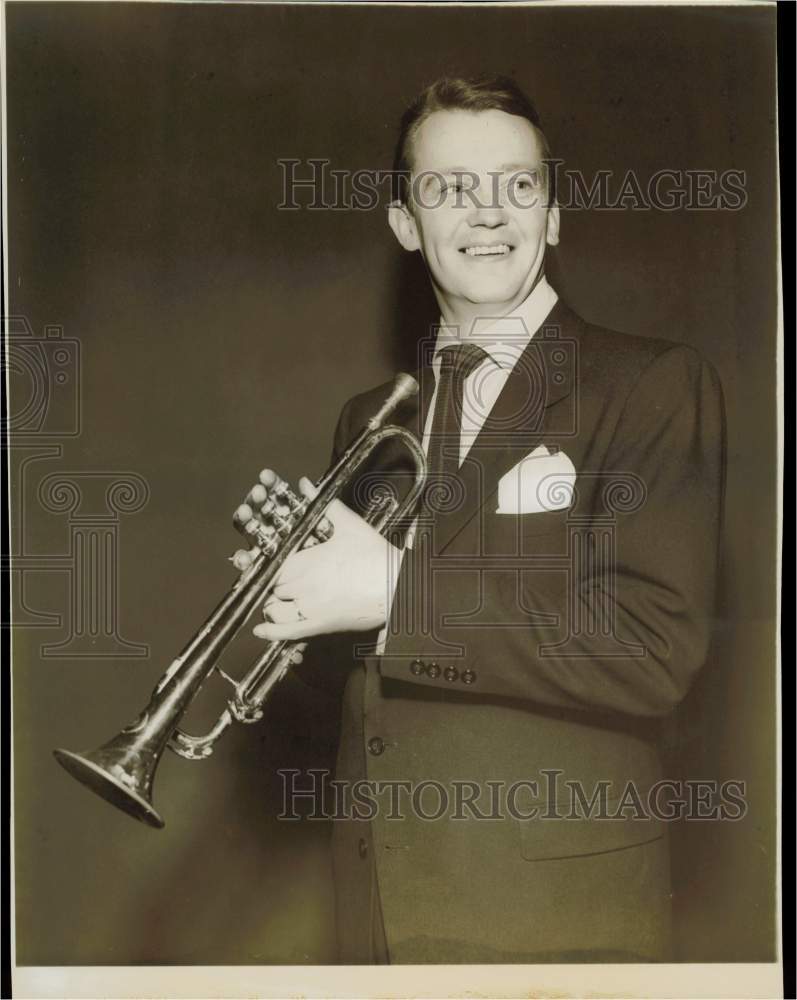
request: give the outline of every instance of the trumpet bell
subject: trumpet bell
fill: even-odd
[[[135,787],[113,773],[114,759],[104,747],[92,753],[80,754],[62,749],[53,750],[56,760],[76,779],[107,801],[149,826],[159,829],[165,827],[165,822],[151,803],[149,796],[152,774],[146,775],[143,768],[139,768]],[[117,763],[115,767],[129,781],[128,773],[122,771]],[[152,773],[157,763],[156,758],[152,763]]]

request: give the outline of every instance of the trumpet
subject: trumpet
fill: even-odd
[[[268,643],[240,681],[233,680],[218,664],[222,654],[257,607],[262,605],[285,561],[297,549],[327,541],[334,528],[324,514],[330,503],[339,497],[370,454],[385,441],[392,438],[404,443],[414,463],[414,475],[408,492],[401,502],[389,490],[373,498],[364,518],[385,535],[413,510],[427,481],[426,457],[415,435],[402,427],[384,422],[401,402],[419,392],[417,382],[409,374],[397,374],[392,392],[337,461],[318,481],[314,499],[299,498],[286,483],[269,471],[261,476],[260,488],[249,494],[250,502],[239,507],[233,522],[251,543],[250,553],[236,562],[241,576],[159,680],[146,707],[132,723],[96,750],[78,753],[63,749],[54,750],[54,757],[71,775],[107,801],[151,827],[161,828],[166,824],[152,803],[155,772],[166,748],[191,761],[208,758],[221,734],[234,722],[251,723],[259,721],[270,692],[304,653],[305,642],[280,641]],[[232,685],[233,693],[210,731],[201,737],[180,730],[179,723],[206,680],[215,671]]]

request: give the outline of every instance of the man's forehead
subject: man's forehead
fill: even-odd
[[[415,170],[432,169],[442,171],[455,169],[486,170],[500,170],[539,165],[543,157],[543,146],[537,131],[529,120],[495,109],[483,111],[449,110],[435,111],[421,123],[412,141],[413,165]]]

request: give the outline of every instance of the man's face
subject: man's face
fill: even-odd
[[[463,321],[477,315],[506,315],[526,298],[543,272],[545,247],[558,242],[559,208],[547,206],[542,144],[534,127],[524,119],[498,110],[475,112],[456,110],[435,112],[422,122],[412,141],[412,204],[390,209],[390,224],[402,245],[409,250],[420,249],[429,270],[444,319],[449,322]]]

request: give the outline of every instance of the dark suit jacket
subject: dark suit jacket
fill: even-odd
[[[376,865],[387,939],[392,961],[549,961],[666,957],[669,911],[666,823],[649,814],[646,795],[662,776],[656,742],[658,723],[681,700],[705,658],[710,640],[721,509],[724,423],[721,389],[715,372],[693,348],[662,340],[630,336],[587,325],[560,301],[522,354],[461,471],[455,499],[404,557],[385,656],[367,658],[352,670],[345,692],[338,778],[409,782],[400,819],[390,818],[384,799],[372,823],[336,823],[335,844],[339,920],[356,911],[364,830]],[[575,500],[569,509],[512,515],[496,513],[498,479],[539,445],[566,453],[577,472]],[[339,452],[389,393],[384,385],[350,400],[335,433]],[[385,447],[359,478],[401,482],[406,460],[399,447]],[[420,433],[434,377],[425,369],[420,396],[403,405],[394,420]],[[588,799],[599,789],[604,817],[587,816],[573,785]],[[440,819],[424,819],[443,803],[441,785],[449,799]],[[478,809],[460,806],[470,784]],[[505,793],[514,785],[517,793],[510,809]]]

